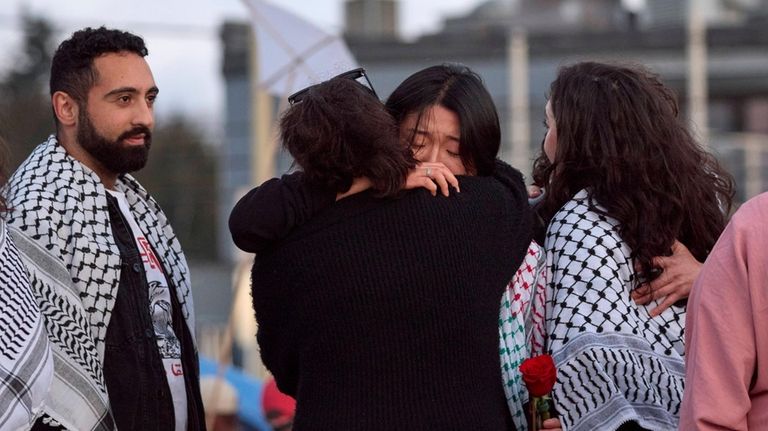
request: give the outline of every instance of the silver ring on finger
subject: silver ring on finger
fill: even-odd
[[[427,167],[425,170],[425,175],[430,178],[432,178],[431,173],[432,172],[431,167]]]

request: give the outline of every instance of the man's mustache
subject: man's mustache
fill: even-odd
[[[118,137],[118,141],[122,141],[142,134],[144,135],[145,145],[149,146],[151,142],[152,136],[152,132],[148,127],[144,126],[137,126],[122,134]]]

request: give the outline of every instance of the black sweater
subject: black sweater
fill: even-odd
[[[384,200],[363,192],[334,204],[289,234],[287,238],[262,253],[254,264],[252,294],[259,327],[257,335],[264,363],[272,371],[281,390],[297,398],[296,430],[400,430],[404,429],[513,430],[501,383],[498,332],[499,301],[505,286],[521,262],[531,238],[531,218],[521,177],[515,172],[508,176],[506,185],[490,177],[460,177],[462,192],[447,198],[433,197],[423,190],[408,191],[402,198]]]
[[[286,237],[295,228],[302,225],[314,216],[334,203],[336,194],[307,184],[304,180],[302,172],[295,172],[278,178],[273,178],[252,189],[237,202],[230,215],[229,226],[233,241],[237,247],[247,252],[260,254]]]

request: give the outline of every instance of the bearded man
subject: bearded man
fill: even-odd
[[[54,377],[43,411],[33,429],[109,430],[197,430],[205,428],[199,381],[192,300],[186,261],[176,236],[158,204],[129,173],[142,169],[148,158],[154,124],[153,105],[159,91],[145,57],[148,53],[143,40],[131,33],[103,28],[79,30],[59,46],[52,61],[50,91],[57,132],[36,148],[10,179],[8,189],[8,226],[29,274],[32,289],[41,310],[54,357]]]

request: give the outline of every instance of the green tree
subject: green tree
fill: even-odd
[[[53,116],[48,95],[48,82],[52,57],[55,47],[53,38],[55,33],[54,26],[44,18],[24,14],[21,16],[23,35],[22,45],[12,68],[0,79],[0,134],[10,146],[9,168],[13,171],[24,158],[54,130]]]
[[[203,133],[187,119],[178,114],[171,118],[158,120],[153,136],[149,160],[147,166],[135,175],[159,203],[170,220],[187,256],[193,259],[212,260],[217,259],[216,234],[217,178],[215,153],[206,143]]]

